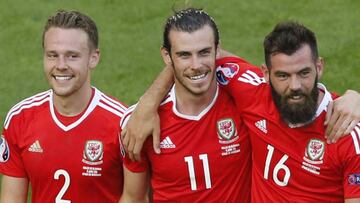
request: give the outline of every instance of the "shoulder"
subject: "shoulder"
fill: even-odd
[[[105,110],[107,112],[111,114],[113,114],[119,117],[123,117],[127,109],[127,106],[115,98],[104,93],[98,90],[97,91],[96,96],[99,97],[98,106]]]
[[[51,96],[52,92],[51,90],[47,90],[47,91],[42,92],[27,98],[18,103],[11,108],[8,113],[5,120],[4,127],[6,130],[13,118],[17,116],[25,113],[29,113],[37,110],[39,106],[41,106],[50,101]]]
[[[224,57],[226,58],[221,58],[216,61],[216,76],[219,83],[224,86],[245,85],[258,86],[266,82],[260,69],[241,58],[237,57]]]
[[[344,156],[347,157],[359,156],[360,154],[360,123],[358,123],[352,132],[348,135],[346,135],[339,140],[338,141],[337,143],[329,145],[331,146],[337,150],[339,154]],[[358,157],[359,158],[360,160],[360,157]]]

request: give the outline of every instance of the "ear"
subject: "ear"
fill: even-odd
[[[99,49],[96,49],[90,53],[90,58],[89,65],[90,69],[95,69],[95,68],[99,62],[100,58],[100,53]]]
[[[216,57],[215,55],[216,59],[220,59],[221,57],[221,51],[222,51],[220,43],[219,43],[216,48]]]
[[[321,77],[322,78],[324,66],[324,61],[322,57],[319,57],[316,61],[316,67],[318,75],[318,79],[320,82]]]
[[[264,64],[262,64],[261,67],[261,69],[264,75],[266,82],[269,82],[270,74],[268,67]]]
[[[172,62],[170,54],[166,48],[162,47],[161,46],[160,53],[161,51],[161,55],[165,64],[168,66],[172,66]]]

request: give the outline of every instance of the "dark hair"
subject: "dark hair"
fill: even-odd
[[[276,25],[274,29],[266,36],[263,43],[264,49],[265,61],[267,66],[271,68],[270,58],[272,54],[283,53],[288,55],[292,55],[294,53],[304,45],[307,44],[309,45],[312,52],[312,56],[314,61],[318,58],[318,54],[316,38],[314,33],[303,25],[299,23],[291,21],[286,21],[288,22],[283,22]]]
[[[208,25],[212,28],[214,36],[215,42],[215,46],[217,47],[219,40],[219,32],[217,26],[214,21],[212,17],[208,15],[205,11],[201,9],[192,8],[188,8],[183,10],[178,11],[174,11],[174,15],[168,18],[165,25],[163,36],[163,47],[167,49],[170,53],[171,49],[171,46],[169,38],[169,34],[172,29],[179,31],[182,31],[190,33],[196,31],[200,29],[206,25]]]
[[[44,47],[44,40],[45,34],[49,29],[53,27],[64,28],[73,29],[71,28],[80,29],[86,32],[89,38],[89,47],[94,49],[98,48],[98,40],[99,40],[97,28],[95,22],[88,16],[77,11],[71,11],[59,10],[53,15],[49,17],[44,28],[43,33],[42,40],[42,44]]]

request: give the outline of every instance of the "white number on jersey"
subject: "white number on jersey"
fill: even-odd
[[[196,177],[194,168],[193,157],[191,156],[186,156],[188,157],[184,157],[184,159],[188,166],[189,176],[190,180],[191,190],[197,190],[197,188]],[[207,189],[211,188],[211,184],[210,171],[209,167],[208,158],[207,154],[201,154],[200,153],[199,158],[202,162],[204,172],[206,189]]]
[[[285,186],[287,185],[291,175],[290,169],[284,164],[287,159],[288,159],[288,155],[285,154],[276,165],[274,168],[273,173],[273,179],[276,184],[280,186]],[[274,150],[274,147],[270,145],[267,146],[268,152],[266,159],[264,171],[264,177],[267,181],[268,180],[269,170],[270,165]],[[281,182],[278,177],[278,173],[281,169],[284,170],[285,174],[284,178]]]
[[[55,202],[56,203],[71,203],[71,201],[70,200],[66,200],[62,199],[63,196],[68,188],[70,184],[70,177],[67,171],[66,171],[62,169],[58,169],[54,174],[54,179],[59,181],[60,175],[64,176],[65,181],[63,186],[56,197]]]

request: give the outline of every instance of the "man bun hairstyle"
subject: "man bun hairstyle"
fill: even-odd
[[[170,53],[171,47],[169,36],[169,34],[172,29],[178,31],[186,32],[191,33],[200,29],[206,25],[208,25],[212,28],[214,36],[216,48],[219,42],[219,32],[216,24],[211,16],[207,14],[204,10],[200,9],[192,8],[189,8],[178,11],[174,11],[174,15],[170,16],[166,21],[163,36],[163,47],[167,49]]]

